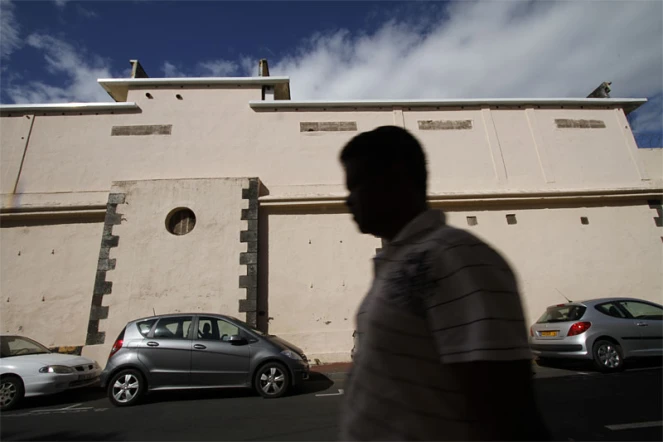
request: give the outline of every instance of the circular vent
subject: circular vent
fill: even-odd
[[[179,236],[190,233],[194,229],[196,222],[196,217],[192,210],[185,208],[177,208],[168,215],[166,219],[166,228],[171,234]]]

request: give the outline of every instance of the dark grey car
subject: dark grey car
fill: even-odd
[[[101,386],[107,389],[109,399],[114,405],[123,406],[135,404],[147,391],[180,389],[252,387],[265,398],[274,398],[282,396],[291,388],[309,378],[309,363],[301,349],[276,336],[265,334],[236,318],[217,314],[195,313],[154,316],[129,322],[119,335],[111,350],[107,364],[101,375]]]

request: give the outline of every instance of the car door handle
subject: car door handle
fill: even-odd
[[[192,347],[195,349],[206,349],[206,346],[201,344],[196,344]]]
[[[151,347],[155,347],[159,346],[159,343],[158,342],[150,341],[151,342],[147,342],[147,345]]]
[[[648,326],[648,323],[642,322],[638,322],[637,321],[636,326],[644,327]]]

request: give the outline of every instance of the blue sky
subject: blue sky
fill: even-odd
[[[604,81],[612,81],[612,97],[644,97],[651,100],[629,118],[641,147],[663,147],[663,2],[656,0],[623,1],[533,2],[529,1],[457,2],[239,2],[75,1],[0,1],[0,101],[4,103],[92,101],[111,100],[96,83],[96,78],[129,76],[129,59],[138,58],[150,76],[255,76],[259,58],[268,58],[272,75],[290,75],[293,99],[583,97]]]

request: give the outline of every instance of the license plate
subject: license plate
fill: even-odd
[[[81,381],[86,380],[93,379],[97,376],[94,374],[88,374],[84,375],[79,375],[78,380]]]
[[[558,335],[558,331],[541,331],[540,334],[543,337],[554,337]]]

